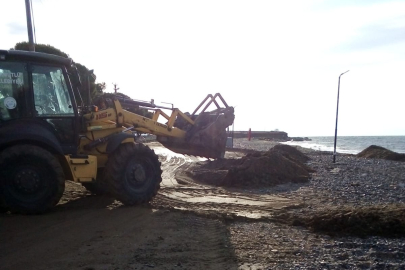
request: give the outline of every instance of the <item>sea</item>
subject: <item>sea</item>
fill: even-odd
[[[405,136],[337,136],[336,149],[336,153],[356,154],[360,152],[365,149],[371,145],[377,145],[398,153],[405,153]],[[290,141],[283,143],[289,145],[295,145],[316,150],[323,151],[329,151],[333,152],[334,148],[334,136],[326,136],[324,137],[308,137],[311,141]]]

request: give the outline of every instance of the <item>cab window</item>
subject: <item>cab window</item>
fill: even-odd
[[[24,63],[8,62],[0,62],[0,119],[1,121],[18,118],[22,116],[25,107],[24,94],[24,89],[28,89],[28,79],[26,66]]]
[[[37,116],[74,116],[74,111],[63,72],[61,68],[48,66],[34,65],[32,67],[32,73],[34,96],[35,108]]]

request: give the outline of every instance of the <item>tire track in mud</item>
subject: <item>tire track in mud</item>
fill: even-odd
[[[142,206],[117,208],[112,211],[104,208],[88,209],[78,209],[74,211],[56,211],[52,214],[38,216],[0,215],[0,222],[4,221],[0,236],[0,253],[1,269],[11,269],[15,270],[26,269],[28,264],[30,269],[56,269],[60,270],[77,269],[147,269],[151,268],[160,269],[237,269],[236,259],[234,249],[230,249],[230,234],[226,225],[219,220],[215,220],[163,209],[157,210]]]
[[[220,187],[211,186],[197,182],[190,177],[188,173],[200,162],[207,160],[203,158],[193,157],[176,154],[164,148],[155,149],[161,161],[163,171],[161,188],[151,204],[161,208],[168,208],[194,212],[198,214],[220,216],[231,218],[244,218],[256,220],[261,219],[272,219],[274,213],[286,208],[297,207],[299,203],[290,199],[267,194],[257,194],[240,189],[227,189]]]
[[[208,219],[192,215],[184,215],[182,219],[177,216],[170,217],[169,223],[175,224],[170,235],[150,241],[147,248],[142,247],[134,252],[139,255],[134,257],[137,263],[145,265],[152,261],[155,266],[159,267],[160,264],[170,264],[183,267],[187,269],[236,269],[234,249],[229,249],[230,244],[229,240],[230,238],[228,229],[223,223],[217,220]],[[182,239],[186,229],[187,238],[180,242],[176,242],[176,245],[168,245],[163,242],[172,238]]]

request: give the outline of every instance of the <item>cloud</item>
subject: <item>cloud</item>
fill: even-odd
[[[27,33],[27,29],[26,25],[24,25],[20,23],[15,22],[11,22],[7,24],[8,32],[9,34],[14,35],[18,35],[25,34]]]
[[[338,50],[348,51],[347,50],[353,51],[375,49],[380,47],[394,45],[405,42],[405,26],[397,27],[393,27],[381,24],[379,25],[371,25],[365,26],[359,29],[356,34],[351,40],[344,43],[339,46]]]
[[[395,0],[391,0],[393,1],[385,0],[355,0],[357,1],[349,0],[330,1],[324,0],[315,0],[314,2],[313,0],[313,5],[314,9],[317,9],[325,11],[343,8],[352,7],[366,7],[373,6],[381,4],[394,3],[399,1]]]

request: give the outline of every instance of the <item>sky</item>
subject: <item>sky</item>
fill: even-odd
[[[98,82],[106,82],[108,92],[113,92],[113,83],[118,85],[119,91],[135,99],[170,103],[184,112],[192,112],[208,94],[220,93],[229,105],[235,107],[235,130],[271,131],[278,130],[287,132],[289,136],[334,136],[335,128],[339,75],[346,71],[351,70],[340,77],[340,91],[338,122],[338,136],[405,135],[404,107],[405,95],[405,1],[373,0],[311,0],[265,1],[213,0],[197,1],[189,0],[123,1],[32,0],[36,43],[51,45],[67,53],[74,61],[94,70]],[[0,0],[2,8],[0,19],[0,49],[11,49],[17,42],[28,41],[25,5],[25,0]]]

